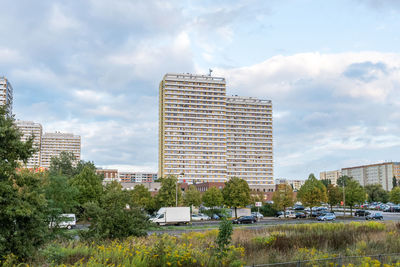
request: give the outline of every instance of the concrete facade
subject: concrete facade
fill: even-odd
[[[26,142],[29,138],[34,137],[33,142],[33,147],[37,150],[27,162],[24,166],[24,167],[29,168],[36,168],[42,166],[41,163],[41,155],[42,133],[43,129],[41,124],[30,121],[21,121],[17,120],[15,123],[18,128],[22,134],[21,139],[22,141]]]
[[[341,175],[342,175],[340,170],[336,170],[334,171],[330,171],[320,172],[320,180],[330,180],[332,184],[336,186],[337,185],[337,181]]]
[[[216,182],[224,182],[235,176],[245,179],[251,185],[260,185],[273,184],[272,116],[272,106],[271,101],[259,100],[255,98],[231,97],[226,97],[226,85],[225,78],[203,75],[181,74],[166,74],[160,84],[159,105],[159,170],[158,177],[176,176],[180,182],[185,180],[189,183]]]
[[[8,114],[11,115],[12,115],[13,100],[13,89],[10,83],[6,77],[0,77],[0,105],[6,106],[7,104],[8,106]]]
[[[50,167],[51,157],[58,157],[62,151],[68,152],[72,152],[74,154],[76,162],[80,160],[81,156],[81,137],[70,133],[65,133],[58,132],[54,133],[46,133],[42,136],[41,157],[41,166],[46,167]]]
[[[341,170],[342,175],[346,175],[347,176],[352,177],[356,180],[363,186],[371,184],[381,184],[384,189],[388,191],[392,190],[392,179],[399,167],[400,163],[396,162],[385,162],[387,163],[382,163],[367,165],[353,167],[343,168]]]

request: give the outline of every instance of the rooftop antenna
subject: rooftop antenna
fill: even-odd
[[[212,69],[209,69],[209,73],[208,76],[212,76],[211,75],[213,71]]]

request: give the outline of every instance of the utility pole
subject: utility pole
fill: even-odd
[[[177,177],[176,186],[176,208],[178,205],[178,179]]]
[[[342,182],[343,192],[343,211],[344,215],[343,215],[345,218],[345,181],[344,177]]]

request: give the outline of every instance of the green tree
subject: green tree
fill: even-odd
[[[339,187],[329,184],[327,187],[327,192],[328,204],[330,205],[331,211],[332,213],[333,211],[333,206],[339,204],[342,199],[342,192]]]
[[[237,217],[237,207],[243,207],[249,204],[250,204],[250,189],[247,182],[244,180],[237,177],[232,177],[225,185],[225,186],[222,191],[222,192],[224,199],[224,204],[230,207],[234,207],[235,209],[235,217]]]
[[[360,204],[364,202],[366,197],[366,194],[364,189],[357,181],[353,179],[349,179],[345,187],[345,197],[346,205],[350,206],[351,217],[352,215],[352,210],[355,204]]]
[[[25,170],[17,173],[16,169],[19,165],[18,161],[26,162],[35,150],[32,147],[32,137],[26,143],[20,140],[21,134],[15,125],[13,117],[6,115],[6,108],[0,105],[0,226],[0,259],[11,253],[23,260],[28,258],[46,241],[48,232],[47,208],[46,210],[47,202],[43,190],[41,174],[35,174]]]
[[[347,182],[353,178],[345,175],[340,177],[339,177],[337,181],[337,186],[339,187],[343,187],[343,183],[345,187],[347,185],[345,184],[349,183]]]
[[[397,184],[397,180],[395,176],[393,176],[392,180],[392,184],[393,188],[397,187],[398,183]]]
[[[184,194],[183,199],[184,204],[191,207],[194,206],[198,207],[201,205],[202,201],[202,199],[201,194],[194,185],[190,185]]]
[[[390,201],[396,204],[400,204],[400,187],[395,187],[395,189],[394,187],[390,193]]]
[[[380,184],[371,184],[365,186],[365,190],[367,195],[367,200],[370,202],[381,202],[385,203],[388,202],[389,198],[389,195],[387,191],[383,189],[382,185]]]
[[[204,193],[202,197],[203,206],[211,208],[212,212],[213,214],[214,212],[215,207],[219,207],[222,206],[224,200],[223,197],[221,190],[215,187],[211,187]]]
[[[279,184],[277,189],[273,194],[272,199],[274,202],[274,207],[279,210],[283,210],[284,214],[285,219],[286,217],[286,209],[289,207],[293,206],[294,202],[293,190],[291,186],[287,184]]]
[[[64,175],[68,177],[71,177],[75,175],[74,164],[73,162],[76,161],[76,158],[72,152],[70,152],[62,151],[58,157],[52,157],[50,163],[49,172],[54,175]]]
[[[312,208],[321,204],[321,202],[326,202],[327,200],[326,188],[321,181],[317,180],[314,175],[315,174],[310,174],[308,179],[305,182],[298,192],[297,196],[300,200],[304,206],[306,206],[310,207],[311,214],[312,216]]]
[[[104,191],[98,202],[89,202],[85,204],[85,214],[87,218],[91,218],[91,224],[87,233],[82,235],[85,237],[101,239],[116,238],[124,238],[130,236],[142,236],[147,234],[147,230],[150,224],[144,214],[140,209],[135,207],[131,197],[127,191],[123,191],[121,186],[118,182],[114,181],[105,186]]]
[[[179,206],[180,203],[182,198],[182,194],[180,189],[178,187],[177,181],[178,181],[176,177],[172,176],[167,176],[169,177],[157,179],[160,183],[161,181],[161,187],[156,197],[157,208],[164,207],[172,207],[176,206],[176,198]],[[177,194],[177,199],[176,197]]]
[[[329,179],[324,179],[320,181],[324,184],[324,185],[327,189],[328,187],[328,185],[331,184],[331,180]]]
[[[142,184],[138,185],[136,185],[133,190],[129,191],[128,191],[132,199],[134,206],[139,207],[145,209],[148,213],[152,213],[155,209],[155,205],[154,200],[151,195],[151,192]]]
[[[85,167],[89,168],[90,169],[94,172],[96,171],[96,168],[93,162],[80,160],[81,161],[75,162],[77,161],[75,155],[71,152],[62,151],[58,157],[52,157],[51,160],[49,171],[52,175],[63,175],[69,178],[71,178],[76,175],[82,172]]]
[[[80,214],[84,212],[84,204],[91,202],[98,202],[103,192],[103,188],[101,179],[95,172],[91,167],[85,166],[81,172],[69,180],[70,185],[75,187],[79,190],[76,199],[78,206],[78,210]]]
[[[48,202],[48,206],[47,207],[49,211],[51,221],[56,221],[60,214],[67,213],[75,213],[75,207],[79,204],[76,200],[79,192],[77,188],[73,186],[68,183],[68,177],[61,175],[49,175],[44,181],[44,190],[46,198]]]

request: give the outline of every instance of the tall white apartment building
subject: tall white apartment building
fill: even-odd
[[[73,153],[77,161],[79,161],[81,156],[81,137],[70,133],[63,133],[57,132],[55,133],[46,133],[42,136],[41,157],[41,166],[46,167],[50,167],[51,157],[58,157],[62,151]]]
[[[360,166],[346,168],[342,168],[341,171],[342,175],[346,175],[347,176],[352,177],[356,180],[363,186],[371,184],[381,184],[383,188],[388,191],[392,190],[392,180],[394,176],[398,178],[396,175],[400,167],[400,163],[396,162],[386,162],[382,163]]]
[[[159,115],[159,170],[158,177],[165,177],[169,175],[177,176],[180,181],[195,182],[224,182],[235,175],[248,181],[249,185],[262,185],[273,184],[272,131],[272,106],[270,101],[264,101],[253,98],[227,97],[225,78],[203,75],[181,74],[169,74],[165,75],[160,84]]]
[[[245,179],[251,185],[258,185],[273,184],[273,159],[272,120],[272,104],[270,100],[261,100],[249,97],[244,97],[233,96],[227,97],[226,110],[227,158],[227,178],[237,177]]]
[[[11,85],[6,77],[0,77],[0,105],[8,105],[8,114],[11,115],[12,115],[13,95],[13,89]]]
[[[202,75],[180,74],[166,74],[160,84],[159,154],[159,177],[164,177],[170,175],[176,175],[180,180],[197,181],[226,181],[227,177],[226,168],[226,129],[225,125],[226,109],[226,90],[225,79]]]
[[[15,123],[16,125],[19,129],[22,134],[21,139],[22,141],[26,142],[29,138],[34,137],[33,142],[33,146],[36,150],[36,152],[28,160],[25,167],[28,168],[33,168],[40,167],[41,165],[40,153],[42,140],[42,126],[41,124],[30,121],[21,121],[17,120]]]
[[[341,172],[340,170],[337,170],[333,171],[328,171],[320,172],[320,180],[330,180],[331,184],[336,186],[337,185],[337,181],[341,176]]]

